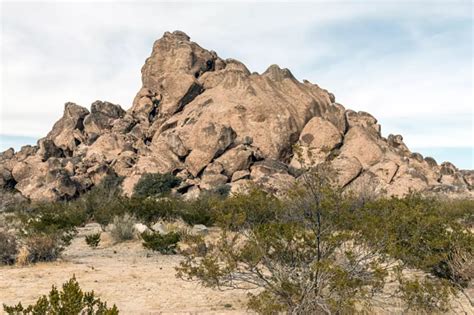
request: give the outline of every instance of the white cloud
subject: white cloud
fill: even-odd
[[[108,100],[128,108],[140,85],[140,67],[151,51],[152,42],[168,30],[182,29],[205,48],[216,50],[223,57],[240,59],[253,71],[263,72],[269,64],[276,63],[289,68],[301,79],[306,78],[334,92],[338,100],[348,108],[371,112],[382,124],[384,133],[402,133],[408,144],[423,147],[472,145],[473,99],[472,90],[472,1],[410,2],[377,2],[355,1],[351,3],[315,2],[293,3],[246,2],[221,4],[205,2],[106,2],[75,2],[2,3],[2,61],[1,134],[44,136],[61,114],[65,101],[71,101],[87,106],[97,99]],[[445,123],[446,119],[456,121],[463,116],[456,125]]]

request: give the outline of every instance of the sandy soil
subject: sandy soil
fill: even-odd
[[[248,313],[245,306],[247,292],[241,290],[221,291],[203,287],[195,282],[189,282],[176,278],[174,267],[178,265],[182,257],[178,255],[165,256],[144,249],[139,241],[132,241],[114,245],[107,234],[103,232],[101,243],[97,249],[91,249],[85,244],[83,233],[78,235],[64,253],[61,261],[50,263],[44,263],[23,267],[14,266],[0,268],[0,304],[12,305],[22,301],[22,305],[27,305],[35,301],[40,296],[49,292],[52,284],[59,286],[75,275],[82,289],[87,291],[94,290],[99,297],[110,305],[115,303],[119,309],[121,314],[237,314]]]

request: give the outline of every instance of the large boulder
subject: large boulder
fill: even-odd
[[[91,111],[89,115],[87,115],[83,122],[84,126],[84,130],[89,136],[93,136],[100,135],[113,127],[115,121],[119,119],[124,117],[125,111],[118,105],[113,104],[108,102],[96,101],[91,106]]]
[[[320,117],[314,117],[306,124],[302,131],[298,141],[299,149],[294,156],[290,164],[295,167],[306,167],[318,164],[325,161],[332,151],[342,143],[343,136],[336,126],[335,126],[330,122]]]
[[[192,139],[188,139],[187,146],[191,148],[191,152],[187,157],[185,163],[188,169],[193,176],[197,176],[201,170],[215,158],[221,154],[233,143],[236,136],[235,131],[230,127],[210,122],[200,130],[200,135]]]
[[[341,154],[350,157],[356,157],[365,169],[375,164],[381,160],[383,156],[383,152],[381,147],[372,133],[369,132],[361,126],[356,125],[351,127],[347,133],[344,138],[344,143],[341,149]]]
[[[71,152],[75,150],[77,146],[85,141],[84,130],[84,120],[87,115],[89,115],[89,111],[85,108],[70,102],[65,104],[64,109],[63,117],[55,123],[51,131],[48,133],[47,138],[53,141],[54,145],[62,149],[63,150]]]

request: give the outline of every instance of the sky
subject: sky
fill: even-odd
[[[33,144],[47,133],[62,115],[64,104],[69,101],[88,107],[96,100],[107,100],[128,109],[141,85],[140,68],[151,52],[153,42],[161,37],[165,31],[182,30],[203,47],[215,51],[223,58],[233,58],[244,62],[251,71],[263,72],[271,63],[289,68],[298,80],[306,79],[334,93],[337,101],[347,108],[372,113],[382,126],[382,135],[401,134],[411,151],[434,157],[439,163],[448,160],[454,162],[459,168],[474,169],[473,1],[354,1],[271,2],[267,1],[172,2],[144,1],[65,1],[1,2],[0,152],[11,146],[18,149],[25,144]]]

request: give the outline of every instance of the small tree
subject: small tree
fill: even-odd
[[[180,179],[172,174],[168,173],[163,174],[155,173],[157,174],[147,173],[142,176],[134,188],[134,196],[146,198],[147,197],[159,197],[170,193],[172,188],[176,187],[181,183]]]

